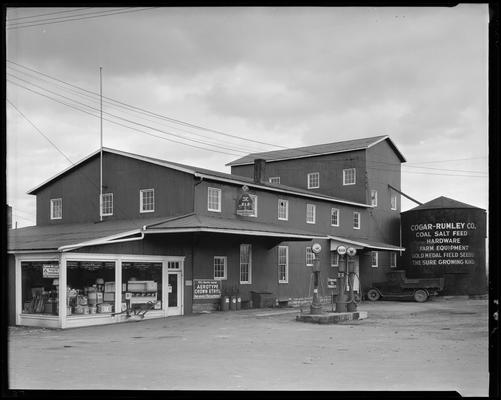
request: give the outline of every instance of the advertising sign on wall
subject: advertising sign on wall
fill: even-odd
[[[193,300],[212,299],[216,299],[221,297],[221,281],[217,280],[209,279],[193,279]]]
[[[248,188],[249,187],[245,186],[242,188],[242,192],[238,200],[236,209],[236,213],[237,215],[246,216],[250,216],[254,215],[254,201],[248,192]]]
[[[57,264],[43,264],[42,266],[43,274],[43,278],[58,278],[59,276],[59,265]]]

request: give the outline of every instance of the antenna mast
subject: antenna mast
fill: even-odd
[[[100,222],[103,219],[102,214],[103,201],[102,197],[103,193],[102,194],[103,188],[103,131],[102,108],[102,67],[100,67],[100,187],[99,208]]]

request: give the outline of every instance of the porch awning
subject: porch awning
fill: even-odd
[[[365,249],[377,250],[388,251],[405,251],[405,248],[402,247],[384,243],[371,241],[363,239],[352,239],[340,237],[333,236],[329,236],[329,239],[331,239],[330,247],[331,251],[336,250],[339,245],[349,246],[353,247],[358,250]]]
[[[251,221],[247,219],[231,219],[207,216],[201,215],[192,214],[151,225],[146,227],[145,234],[164,233],[205,232],[244,235],[280,238],[284,240],[300,240],[329,239],[326,235],[292,228],[278,224],[269,224]]]

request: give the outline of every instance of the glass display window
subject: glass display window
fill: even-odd
[[[132,308],[136,307],[149,306],[156,310],[162,310],[166,308],[162,301],[162,271],[163,267],[161,262],[122,262],[122,291],[131,293],[130,304]],[[123,293],[121,301],[125,301],[125,296]]]
[[[40,314],[59,315],[59,262],[43,262],[23,261],[21,264],[21,273],[22,287],[21,291],[22,301],[22,314]]]

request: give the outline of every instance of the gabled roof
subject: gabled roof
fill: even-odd
[[[106,152],[154,164],[180,171],[199,177],[207,179],[240,185],[245,185],[256,188],[288,194],[345,204],[368,208],[372,205],[355,202],[313,192],[303,189],[265,182],[257,183],[251,178],[240,176],[188,165],[140,155],[109,148],[103,148],[103,152]],[[100,149],[91,154],[29,191],[28,194],[34,194],[54,180],[75,169],[83,163],[100,154]]]
[[[404,157],[397,148],[388,135],[383,136],[379,136],[345,141],[323,144],[295,148],[273,151],[256,153],[252,153],[231,162],[225,165],[231,166],[252,164],[255,159],[263,159],[269,162],[284,160],[310,157],[338,153],[360,150],[365,150],[381,142],[386,140],[392,148],[402,163],[406,161]]]
[[[404,213],[422,210],[441,209],[483,209],[464,203],[442,196],[428,202],[406,211],[402,213]]]

